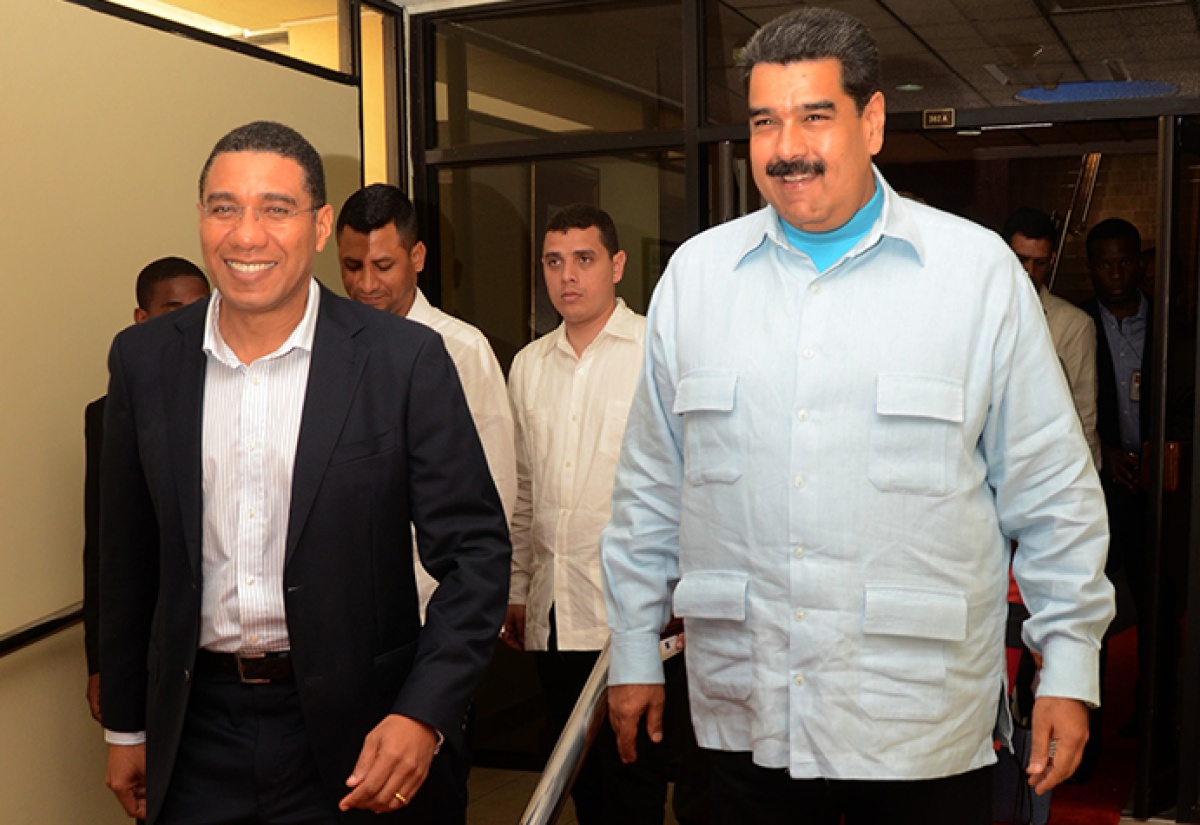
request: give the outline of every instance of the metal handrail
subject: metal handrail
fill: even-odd
[[[23,648],[43,640],[82,621],[83,615],[83,602],[77,602],[54,613],[0,636],[0,659]]]
[[[607,723],[607,679],[610,656],[609,642],[606,641],[579,699],[574,708],[552,753],[524,813],[519,821],[520,825],[551,825],[556,822],[585,757],[594,741],[601,725]]]

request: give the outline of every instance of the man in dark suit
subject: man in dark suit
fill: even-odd
[[[1089,272],[1096,295],[1081,306],[1095,321],[1097,340],[1097,428],[1102,447],[1101,480],[1105,490],[1110,519],[1111,539],[1108,567],[1110,574],[1124,565],[1136,600],[1140,598],[1141,548],[1145,531],[1145,496],[1140,486],[1142,445],[1149,439],[1149,416],[1141,415],[1142,401],[1151,398],[1149,383],[1153,320],[1152,307],[1141,289],[1140,235],[1135,226],[1120,218],[1111,218],[1097,224],[1089,233],[1086,242]]]
[[[1150,366],[1153,317],[1151,304],[1141,289],[1142,262],[1140,233],[1130,222],[1114,217],[1094,225],[1086,240],[1088,268],[1095,295],[1081,306],[1093,318],[1096,330],[1097,431],[1101,444],[1100,476],[1109,517],[1110,541],[1106,573],[1111,577],[1122,568],[1139,617],[1145,614],[1144,562],[1147,508],[1146,493],[1141,487],[1142,446],[1149,438],[1149,416],[1141,414],[1143,399],[1150,400]],[[1092,774],[1102,749],[1102,709],[1090,711],[1090,736],[1075,780],[1084,781]],[[1102,676],[1107,646],[1103,647],[1101,657]]]
[[[84,613],[85,645],[88,673],[86,696],[93,718],[101,722],[99,687],[99,491],[100,461],[103,439],[103,423],[106,395],[88,404],[85,410],[85,538],[83,558],[84,566]],[[135,291],[137,304],[134,313],[134,323],[140,323],[207,297],[210,291],[209,283],[202,270],[190,261],[177,257],[166,257],[154,261],[144,267],[137,277]]]
[[[439,335],[418,325],[335,296],[312,280],[312,261],[332,232],[320,158],[307,140],[283,125],[259,122],[238,128],[217,142],[200,177],[200,234],[205,263],[217,289],[212,299],[117,335],[111,353],[101,500],[102,703],[109,748],[108,782],[128,812],[154,823],[334,823],[364,821],[430,821],[428,796],[418,793],[442,740],[456,741],[467,702],[486,666],[504,615],[510,553],[504,516],[456,374]],[[415,525],[423,565],[440,583],[420,623],[409,524]]]

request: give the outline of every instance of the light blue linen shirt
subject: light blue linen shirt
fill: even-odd
[[[823,275],[786,241],[777,214],[769,208],[700,234],[677,251],[655,293],[648,316],[646,361],[628,422],[602,554],[613,653],[610,684],[662,682],[658,635],[672,611],[685,619],[693,723],[701,747],[753,753],[754,762],[801,778],[916,779],[951,775],[994,762],[992,736],[1004,683],[1004,643],[1010,536],[1020,541],[1013,568],[1032,616],[1025,626],[1026,642],[1046,655],[1039,693],[1098,702],[1099,641],[1114,613],[1113,590],[1103,574],[1108,538],[1104,501],[1036,293],[1001,238],[967,221],[898,197],[877,174],[885,196],[884,210],[867,235]]]

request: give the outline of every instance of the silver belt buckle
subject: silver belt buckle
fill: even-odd
[[[262,678],[250,678],[246,676],[243,664],[245,660],[259,660],[265,658],[265,653],[258,653],[254,654],[235,654],[239,678],[239,681],[244,684],[265,684],[270,683],[270,679]]]

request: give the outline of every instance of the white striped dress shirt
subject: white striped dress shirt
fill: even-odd
[[[208,311],[203,348],[207,357],[204,393],[202,451],[203,503],[201,647],[214,651],[248,653],[278,651],[289,649],[283,590],[283,576],[294,461],[308,378],[320,291],[314,279],[310,284],[305,316],[285,342],[273,353],[243,365],[222,338],[218,322],[221,304],[220,292],[214,292]]]

